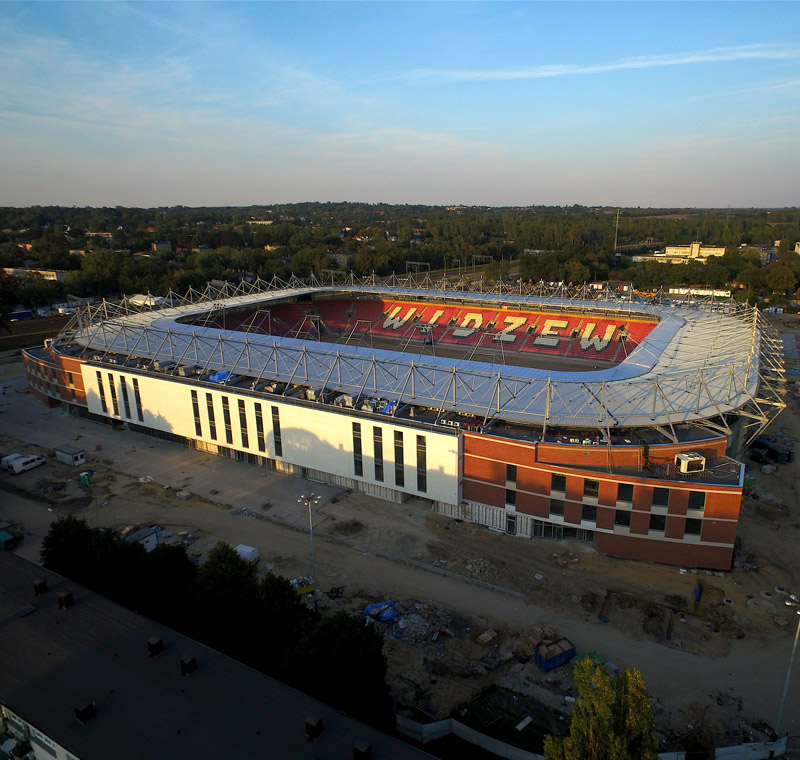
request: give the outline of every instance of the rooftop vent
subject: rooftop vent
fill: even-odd
[[[46,580],[42,579],[38,579],[33,581],[34,593],[35,596],[40,596],[48,591],[48,585]]]
[[[197,669],[197,665],[196,661],[194,657],[186,657],[181,659],[180,663],[181,671],[181,675],[184,676],[188,675],[192,673]]]
[[[148,652],[150,657],[154,657],[160,653],[164,650],[164,646],[163,641],[160,637],[155,636],[148,639],[147,642],[147,646]]]
[[[89,702],[75,707],[75,715],[78,721],[85,724],[95,713],[95,702]]]
[[[59,603],[58,606],[59,609],[66,609],[74,605],[74,600],[72,592],[63,592],[58,594]]]
[[[305,731],[308,741],[313,741],[321,735],[323,728],[323,721],[321,717],[307,716],[305,720]]]
[[[372,754],[372,749],[370,744],[366,742],[356,742],[353,747],[353,760],[371,760]]]
[[[697,452],[685,452],[676,455],[675,460],[675,464],[681,473],[685,474],[705,471],[706,458]]]

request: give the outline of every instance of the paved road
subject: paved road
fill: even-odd
[[[615,628],[545,611],[524,600],[471,585],[316,536],[317,569],[321,589],[341,584],[383,599],[390,588],[393,597],[429,599],[442,606],[513,626],[544,623],[568,632],[579,651],[597,650],[620,665],[638,664],[652,693],[657,694],[667,709],[685,708],[691,699],[706,705],[711,689],[743,696],[745,711],[775,722],[792,642],[788,635],[776,644],[762,645],[751,637],[734,643],[728,657],[707,660],[645,640],[628,640]],[[9,394],[0,397],[0,433],[42,446],[73,442],[78,435],[89,456],[107,458],[116,471],[151,476],[157,483],[168,484],[207,497],[212,489],[219,492],[212,497],[224,503],[257,509],[268,499],[279,517],[302,529],[308,516],[297,504],[299,494],[311,488],[329,498],[338,490],[191,450],[175,444],[72,417],[58,410],[49,410],[32,401],[20,377],[4,381],[13,387]],[[149,518],[162,524],[190,525],[235,544],[242,542],[257,545],[266,561],[277,561],[277,571],[289,576],[309,572],[309,535],[282,524],[231,515],[229,511],[210,504],[191,504],[172,499],[152,508],[152,515],[138,515],[141,522]],[[0,492],[0,518],[24,523],[32,536],[16,552],[32,561],[38,557],[38,542],[54,515],[44,505]],[[791,684],[783,725],[793,736],[800,733],[800,663]],[[106,525],[123,524],[130,519],[129,508],[121,500],[113,500],[95,514],[97,520]]]

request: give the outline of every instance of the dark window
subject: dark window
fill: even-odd
[[[507,489],[505,492],[505,503],[512,506],[516,504],[516,500],[517,492],[511,489]]]
[[[275,450],[276,456],[282,456],[282,441],[280,424],[279,413],[279,408],[276,406],[272,406],[271,409]]]
[[[666,515],[651,514],[649,527],[650,531],[654,531],[663,532],[666,526]]]
[[[617,501],[620,502],[633,503],[633,498],[634,488],[633,484],[619,483],[618,488]]]
[[[427,489],[426,438],[421,435],[417,435],[416,439],[417,459],[417,491],[425,493]]]
[[[692,518],[687,518],[685,526],[685,535],[695,535],[699,536],[701,533],[702,523],[702,519]]]
[[[597,513],[597,509],[596,505],[583,505],[581,519],[587,521],[596,522]]]
[[[353,442],[354,472],[356,476],[363,477],[363,463],[362,452],[361,429],[360,423],[352,422]]]
[[[689,491],[688,509],[692,510],[703,511],[705,507],[706,493],[702,491]]]
[[[374,457],[375,480],[381,482],[384,480],[384,463],[383,454],[382,429],[378,427],[373,427]]]
[[[656,487],[653,490],[652,506],[661,507],[668,507],[670,490],[667,488],[660,488]]]
[[[261,403],[255,403],[255,412],[257,436],[257,443],[259,451],[264,452],[266,451],[266,442],[265,438]]]
[[[106,401],[105,393],[102,375],[103,374],[99,371],[96,372],[98,384],[101,403],[102,408],[104,413],[108,414],[108,409]]]
[[[586,498],[590,498],[597,499],[599,495],[599,481],[591,480],[588,479],[584,480],[583,495]]]
[[[110,373],[108,373],[108,376],[110,388],[110,392],[115,416],[120,416],[119,407],[116,389],[116,385],[114,376]]]
[[[206,404],[209,426],[210,437],[214,440],[217,440],[214,405],[213,398],[211,393],[206,393]]]
[[[191,390],[191,395],[193,411],[195,430],[197,436],[202,436],[202,430],[197,390]]]
[[[395,431],[394,436],[395,479],[395,483],[397,486],[404,487],[405,482],[404,473],[404,460],[403,437],[402,431]]]
[[[138,420],[142,423],[144,420],[143,415],[143,411],[139,387],[138,379],[133,377],[132,382],[134,390],[134,399],[136,407]]]
[[[123,402],[126,417],[131,419],[131,414],[129,396],[126,380],[123,376],[120,379]],[[74,400],[75,394],[74,389],[72,395]]]
[[[223,396],[222,399],[223,417],[225,430],[226,440],[228,444],[233,444],[233,439],[231,418],[228,399],[227,397]]]
[[[550,515],[563,517],[565,504],[563,500],[557,499],[550,499]]]
[[[242,446],[244,448],[249,448],[249,438],[247,424],[247,419],[245,401],[242,399],[238,399],[238,404]]]
[[[551,479],[551,491],[564,493],[566,490],[566,476],[559,474],[552,474]]]
[[[517,465],[507,464],[506,467],[506,482],[516,484],[517,480]]]
[[[627,510],[619,510],[619,509],[615,511],[615,525],[629,527],[631,522],[631,512]]]

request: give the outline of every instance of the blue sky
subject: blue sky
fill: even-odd
[[[641,206],[800,206],[800,3],[744,2],[562,2],[556,3],[462,2],[59,3],[0,3],[0,205],[245,205],[313,200],[486,205],[570,204]]]

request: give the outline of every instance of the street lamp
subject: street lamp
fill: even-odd
[[[319,505],[321,498],[312,492],[308,494],[302,494],[297,501],[301,504],[305,504],[308,510],[309,525],[311,549],[311,575],[313,587],[313,595],[315,610],[317,610],[317,584],[315,564],[314,535],[312,513],[312,505]]]
[[[798,639],[800,636],[800,617],[798,617],[798,621],[788,668],[775,729],[776,736],[780,739],[781,731],[781,726],[785,704],[786,697],[788,692],[793,662],[797,647]],[[800,616],[800,599],[794,594],[790,594],[789,599],[785,601],[785,605],[795,608],[797,615]]]

